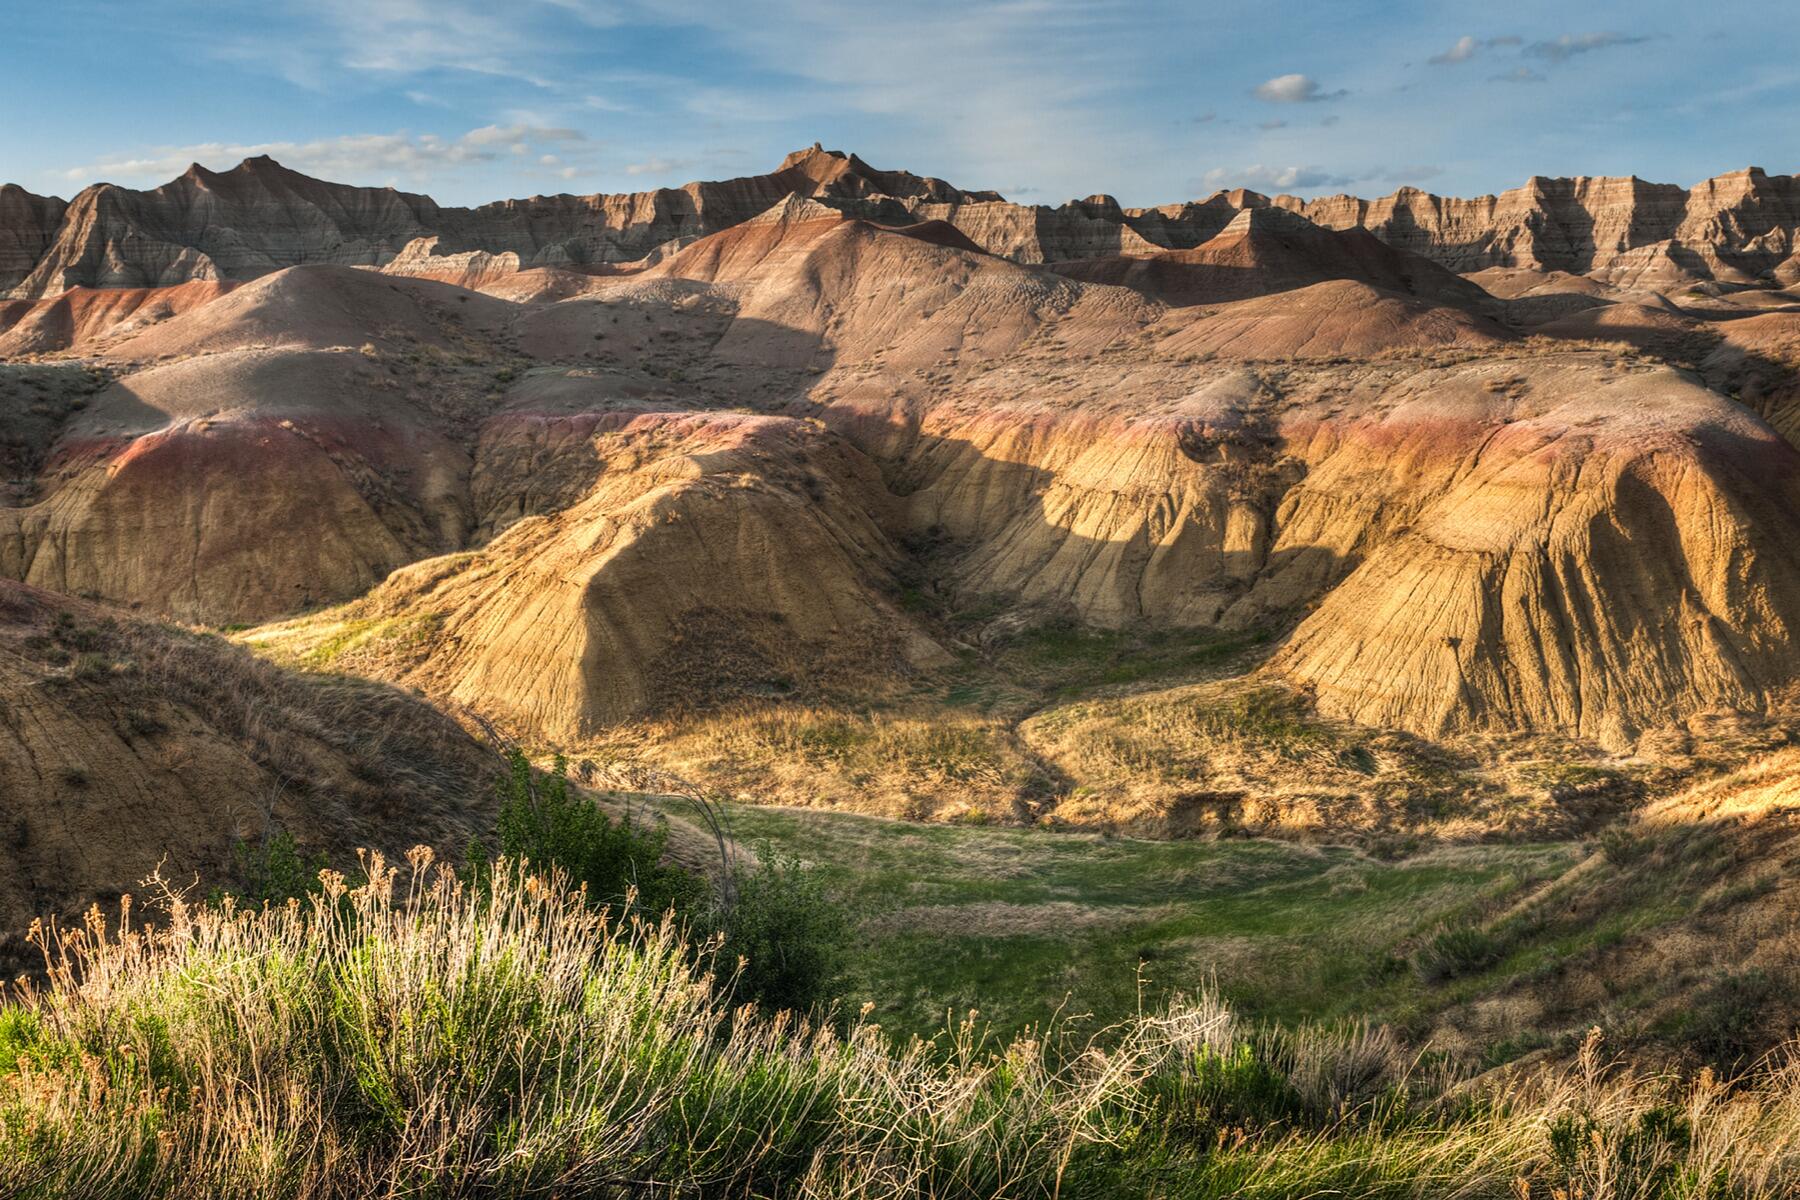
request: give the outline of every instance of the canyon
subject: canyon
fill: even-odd
[[[1333,838],[1569,833],[1782,743],[1800,670],[1799,297],[1789,290],[1800,207],[1793,179],[1746,171],[1685,190],[1619,180],[1543,181],[1482,201],[1265,197],[1241,191],[1157,209],[1124,209],[1105,196],[1036,209],[813,147],[762,176],[631,196],[547,197],[455,210],[407,193],[330,185],[259,158],[139,193],[100,184],[68,202],[0,193],[1,575],[22,585],[16,673],[53,692],[80,650],[46,655],[47,595],[145,620],[212,628],[291,672],[392,683],[479,730],[576,757],[603,780],[670,768],[732,795],[946,819],[1014,820],[1183,836],[1236,829]],[[16,712],[4,735],[43,778],[98,779],[116,768],[135,797],[169,769],[160,733],[129,753],[25,730]],[[403,802],[454,823],[435,784]],[[340,771],[327,738],[309,785]],[[91,666],[83,692],[136,669]],[[259,766],[252,791],[283,787]]]

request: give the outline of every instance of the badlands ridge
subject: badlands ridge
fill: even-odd
[[[1778,728],[1800,669],[1800,392],[1799,183],[1751,169],[1686,190],[1629,179],[1538,180],[1494,198],[1271,199],[1241,190],[1156,209],[1124,209],[1108,197],[1031,208],[813,147],[764,176],[628,196],[553,196],[453,210],[407,193],[329,185],[257,158],[221,175],[198,168],[149,193],[97,184],[69,202],[0,190],[0,575],[30,586],[7,604],[42,642],[44,592],[66,593],[191,624],[242,627],[245,640],[286,661],[389,679],[539,747],[635,746],[726,712],[964,713],[977,676],[995,768],[938,764],[934,787],[984,790],[1022,816],[1070,813],[1108,786],[1164,821],[1181,804],[1238,802],[1300,745],[1331,749],[1285,790],[1318,824],[1397,772],[1424,779],[1433,745],[1475,747],[1472,771],[1534,737],[1622,763],[1692,762],[1725,731]],[[1021,701],[1004,647],[1045,628],[1238,647],[1215,668]],[[1266,713],[1269,696],[1311,733],[1191,760],[1126,754],[1155,704],[1176,743],[1224,712]],[[20,760],[85,753],[41,737]],[[824,800],[875,786],[846,774]]]
[[[1279,208],[1331,229],[1365,228],[1385,242],[1463,272],[1498,267],[1589,274],[1621,286],[1680,283],[1698,276],[1728,282],[1800,282],[1800,182],[1753,168],[1708,180],[1690,189],[1631,178],[1534,179],[1503,194],[1463,200],[1405,188],[1383,199],[1267,197],[1240,188],[1193,202],[1130,210],[1103,194],[1053,207],[1014,204],[992,191],[965,191],[938,179],[875,169],[854,157],[814,147],[791,155],[771,174],[634,194],[539,196],[469,208],[442,208],[423,195],[326,183],[287,169],[267,157],[249,159],[225,174],[194,165],[178,179],[147,193],[101,183],[67,201],[0,186],[0,296],[37,300],[78,287],[159,287],[195,280],[242,281],[288,266],[311,264],[374,266],[467,253],[485,256],[494,266],[600,268],[663,254],[749,219],[793,194],[884,224],[944,221],[986,252],[1029,264],[1190,249],[1212,239],[1244,209]]]

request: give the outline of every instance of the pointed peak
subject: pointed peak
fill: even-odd
[[[749,224],[789,224],[815,220],[845,220],[844,214],[838,210],[796,193],[790,193],[765,211],[750,219]]]
[[[787,170],[825,160],[835,163],[848,161],[854,157],[837,150],[825,150],[820,142],[814,142],[811,147],[789,153],[783,160],[778,170]]]
[[[1221,232],[1221,236],[1236,233],[1314,230],[1320,228],[1305,217],[1285,207],[1270,204],[1261,206],[1247,206],[1241,209]]]

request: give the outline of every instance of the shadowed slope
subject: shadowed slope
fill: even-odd
[[[92,604],[0,580],[0,796],[6,797],[7,868],[0,872],[0,928],[11,934],[36,915],[72,914],[96,899],[109,901],[157,869],[179,886],[198,873],[215,883],[238,877],[233,844],[287,830],[302,843],[344,854],[361,845],[401,850],[421,840],[452,850],[485,824],[498,761],[441,713],[382,685],[288,674],[222,641],[141,622]],[[0,958],[25,949],[0,937]]]

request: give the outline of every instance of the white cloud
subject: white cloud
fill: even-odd
[[[490,125],[471,130],[463,136],[462,141],[473,146],[484,146],[498,144],[515,144],[528,139],[541,142],[572,141],[586,141],[586,135],[574,129],[551,127],[535,127],[523,124],[504,125]]]
[[[652,175],[667,175],[674,172],[687,170],[693,165],[691,161],[682,159],[671,159],[653,156],[644,161],[628,164],[624,169],[629,176]]]
[[[1430,65],[1449,65],[1463,62],[1472,58],[1483,49],[1520,45],[1522,39],[1516,36],[1505,36],[1482,39],[1466,35],[1461,37],[1446,50],[1427,59]]]
[[[407,180],[411,186],[419,186],[468,166],[497,161],[503,152],[545,143],[557,145],[564,155],[585,151],[586,136],[568,129],[487,126],[451,139],[428,133],[357,134],[299,142],[234,143],[218,142],[156,147],[144,152],[109,157],[62,170],[64,178],[81,183],[97,180],[140,184],[165,182],[196,161],[222,171],[247,158],[268,155],[291,169],[337,181],[355,182]],[[560,165],[558,155],[545,155]]]
[[[1372,166],[1348,173],[1334,172],[1311,166],[1272,166],[1256,164],[1241,168],[1217,168],[1207,171],[1196,190],[1215,190],[1239,187],[1270,191],[1345,189],[1358,182],[1393,185],[1415,184],[1441,174],[1443,169],[1435,165]]]
[[[408,75],[447,70],[518,79],[549,90],[556,85],[538,72],[535,37],[530,25],[513,6],[448,0],[288,0],[288,6],[306,20],[313,34],[304,44],[283,46],[280,51],[291,59],[303,56],[315,60],[305,66],[305,75],[319,81],[329,68]],[[261,49],[251,42],[238,46],[238,54],[251,57]]]
[[[1462,62],[1474,56],[1481,44],[1475,37],[1465,35],[1457,40],[1448,50],[1432,56],[1427,61],[1434,65],[1444,65]]]
[[[1546,76],[1528,67],[1521,65],[1508,72],[1494,75],[1489,77],[1491,82],[1520,83],[1536,83],[1545,82]]]
[[[1348,94],[1343,90],[1327,93],[1318,82],[1305,74],[1294,73],[1274,77],[1256,86],[1253,90],[1254,95],[1265,102],[1282,104],[1316,102],[1335,99]]]
[[[1215,168],[1206,172],[1203,178],[1205,188],[1214,190],[1241,187],[1270,190],[1311,189],[1348,186],[1352,179],[1313,167],[1299,166],[1273,167],[1261,163],[1241,168]]]

